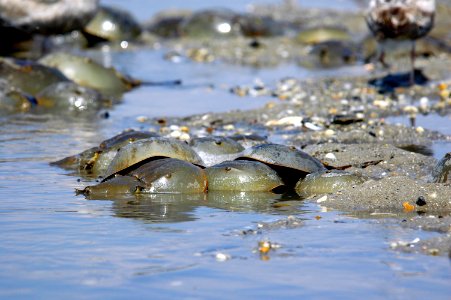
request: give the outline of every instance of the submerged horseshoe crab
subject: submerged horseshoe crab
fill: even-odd
[[[209,191],[232,191],[255,192],[268,192],[285,185],[275,171],[263,163],[256,161],[226,161],[211,167],[206,168],[205,170],[207,174]]]
[[[92,198],[98,196],[106,196],[113,197],[128,194],[165,193],[181,193],[185,194],[200,193],[204,193],[207,189],[207,178],[204,170],[188,162],[172,158],[164,158],[147,162],[136,169],[124,175],[115,175],[110,179],[93,186],[89,186],[84,189],[76,192],[83,194]]]
[[[119,175],[106,182],[103,182],[96,185],[88,186],[81,190],[76,190],[76,194],[82,194],[91,199],[101,198],[99,199],[107,198],[111,198],[120,196],[125,195],[130,195],[134,194],[145,187],[136,177],[130,176],[123,176]]]
[[[306,153],[293,147],[277,144],[262,144],[246,149],[236,160],[253,160],[262,162],[268,165],[277,172],[287,186],[294,186],[300,178],[304,178],[308,174],[322,172],[326,170],[326,169],[320,161]]]
[[[201,168],[189,162],[172,158],[164,158],[149,162],[130,172],[129,175],[136,177],[139,181],[144,183],[144,188],[139,192],[146,193],[204,193],[207,189],[207,177],[205,171]]]

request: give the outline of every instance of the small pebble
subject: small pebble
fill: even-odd
[[[416,204],[419,206],[425,206],[427,203],[424,197],[423,196],[419,196],[416,202]]]
[[[138,122],[143,123],[147,121],[148,121],[149,118],[145,116],[138,116],[136,119]]]
[[[178,138],[183,134],[179,131],[173,131],[170,133],[170,137],[173,138]]]
[[[332,160],[335,161],[337,160],[337,157],[332,153],[328,153],[323,157],[326,159]]]
[[[179,137],[179,139],[183,141],[187,141],[191,139],[190,135],[187,133],[182,133]]]
[[[227,124],[229,125],[224,125],[223,128],[225,130],[231,131],[235,129],[235,126],[232,124]]]
[[[327,200],[327,195],[323,196],[317,200],[317,203],[319,203],[323,202]]]
[[[328,129],[324,131],[324,134],[326,137],[330,137],[334,135],[335,133],[335,131],[331,129]]]

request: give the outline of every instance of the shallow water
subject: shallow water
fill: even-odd
[[[134,76],[149,80],[182,79],[187,87],[143,87],[125,95],[122,103],[110,111],[111,118],[71,118],[48,115],[19,115],[0,118],[0,298],[65,298],[112,298],[204,299],[257,298],[334,298],[449,299],[451,274],[449,258],[400,253],[390,250],[390,242],[429,238],[438,234],[402,228],[395,221],[381,224],[376,220],[361,219],[331,211],[314,204],[265,194],[250,195],[170,196],[149,197],[145,199],[89,200],[75,194],[74,189],[88,184],[47,163],[88,148],[128,127],[139,128],[136,116],[143,115],[160,117],[258,107],[265,103],[265,98],[238,98],[228,92],[228,87],[240,83],[248,84],[257,77],[267,82],[287,75],[305,78],[319,75],[290,65],[273,70],[258,70],[218,64],[170,63],[162,60],[162,51],[142,50],[110,55],[111,62]],[[258,222],[271,222],[286,218],[290,214],[303,220],[302,226],[290,229],[282,228],[264,229],[258,234],[241,234],[248,229],[257,229]],[[260,240],[268,240],[281,246],[264,257],[256,252]],[[212,89],[205,86],[212,83],[218,88]]]
[[[415,126],[422,127],[426,129],[440,132],[447,135],[451,135],[451,120],[450,116],[442,116],[435,114],[431,114],[425,115],[419,114],[415,120]],[[431,149],[435,158],[440,159],[447,153],[451,151],[451,142],[441,141],[434,141],[432,144]],[[401,124],[407,126],[411,126],[411,122],[408,116],[398,116],[387,118],[387,122],[394,124]]]

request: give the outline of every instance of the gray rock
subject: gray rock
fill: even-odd
[[[80,28],[88,22],[97,10],[98,4],[98,0],[29,0],[25,1],[7,0],[0,0],[0,32],[5,29],[22,31],[28,33],[34,33],[49,34],[66,32]]]

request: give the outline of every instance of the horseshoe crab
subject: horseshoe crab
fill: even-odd
[[[141,27],[132,15],[126,11],[117,8],[101,6],[95,15],[87,25],[83,29],[88,38],[89,39],[112,41],[126,41],[135,39],[141,34]]]
[[[245,14],[238,17],[238,21],[242,34],[247,37],[254,37],[252,38],[261,37],[270,37],[279,36],[284,34],[284,29],[281,23],[275,20],[269,16],[261,16],[249,14]]]
[[[295,187],[296,192],[302,197],[309,197],[314,195],[332,193],[336,192],[340,190],[346,189],[356,185],[362,184],[364,181],[361,177],[347,172],[341,171],[336,170],[331,172],[311,174],[307,175],[304,179],[299,180]]]
[[[99,148],[102,150],[106,150],[110,149],[114,147],[118,147],[118,148],[128,143],[131,143],[141,139],[149,138],[154,137],[160,137],[157,133],[141,131],[129,130],[121,133],[113,137],[103,141],[100,143]]]
[[[193,38],[210,38],[241,36],[241,29],[237,19],[238,15],[233,11],[226,9],[216,9],[214,10],[205,10],[199,11],[188,17],[180,23],[180,29],[183,36]]]
[[[6,81],[0,79],[0,115],[21,112],[25,112],[29,110],[34,103],[35,105],[35,99],[31,97],[26,95],[15,89],[10,87]]]
[[[214,166],[206,168],[206,172],[208,180],[208,187],[209,191],[232,191],[255,192],[272,191],[275,189],[284,185],[282,181],[275,171],[263,163],[256,161],[227,161]]]
[[[79,170],[83,175],[94,176],[100,176],[104,175],[109,165],[120,148],[141,139],[156,137],[160,136],[157,133],[130,130],[131,131],[125,131],[109,139],[102,141],[99,146],[88,149],[76,155],[70,156],[58,161],[51,163],[52,165],[56,165],[63,168],[71,170]]]
[[[186,161],[172,158],[166,158],[148,162],[129,173],[129,175],[136,177],[140,182],[144,183],[144,189],[139,190],[142,193],[204,193],[207,189],[207,179],[205,171],[201,168]]]
[[[190,141],[190,145],[193,150],[201,157],[206,166],[211,166],[224,161],[228,160],[232,160],[236,158],[240,152],[244,150],[244,147],[237,142],[229,138],[225,137],[215,136],[209,137],[195,138]]]
[[[56,68],[69,78],[80,85],[92,88],[108,95],[116,95],[124,93],[140,83],[132,79],[128,78],[113,68],[107,68],[87,57],[79,56],[62,52],[55,52],[57,53],[52,53],[40,59],[39,62],[50,67]]]
[[[325,26],[321,27],[310,28],[303,30],[299,33],[297,37],[297,41],[303,44],[311,45],[320,43],[324,42],[335,41],[351,41],[351,36],[347,30],[342,28]]]
[[[186,143],[173,139],[158,137],[143,139],[127,145],[119,149],[108,167],[104,181],[107,180],[116,174],[122,174],[127,173],[145,163],[158,158],[165,157],[175,158],[186,161],[203,167],[203,161]]]
[[[6,81],[12,86],[26,93],[34,96],[39,92],[52,84],[59,82],[67,82],[70,80],[58,70],[52,67],[49,67],[35,62],[23,60],[17,60],[5,58],[0,58],[0,77]]]
[[[182,193],[186,194],[199,193],[204,193],[207,188],[207,178],[204,170],[188,162],[177,159],[169,158],[164,158],[147,162],[136,169],[125,175],[115,175],[110,179],[93,186],[89,186],[78,192],[91,196],[102,195],[110,197],[127,194],[164,193]]]
[[[250,147],[266,143],[268,143],[267,138],[256,134],[236,134],[232,136],[229,138],[235,141],[236,141],[241,144],[244,148],[250,148]]]
[[[82,168],[90,174],[94,176],[104,176],[110,164],[117,153],[121,148],[136,141],[152,137],[158,137],[159,135],[155,133],[138,131],[128,131],[120,134],[110,139],[106,140],[101,143],[95,152],[93,157],[87,162],[86,162]]]
[[[61,82],[50,85],[36,95],[36,99],[39,106],[48,109],[57,109],[61,111],[78,112],[94,112],[102,107],[102,96],[97,91],[84,87],[72,82]]]
[[[322,172],[326,170],[320,161],[306,153],[293,147],[277,144],[261,144],[244,150],[237,160],[253,160],[262,162],[274,169],[282,179],[287,186],[294,186],[300,178],[304,177],[308,174]]]
[[[352,44],[340,41],[327,41],[325,42],[318,43],[312,46],[308,54],[309,59],[300,61],[299,64],[305,67],[322,68],[332,68],[354,63],[357,59],[356,51],[354,50]]]
[[[88,186],[81,190],[76,190],[76,194],[82,194],[91,199],[95,199],[100,197],[101,199],[106,198],[112,198],[124,195],[130,195],[134,194],[145,187],[137,178],[130,176],[123,176],[119,175],[106,182],[103,182],[92,186]]]

